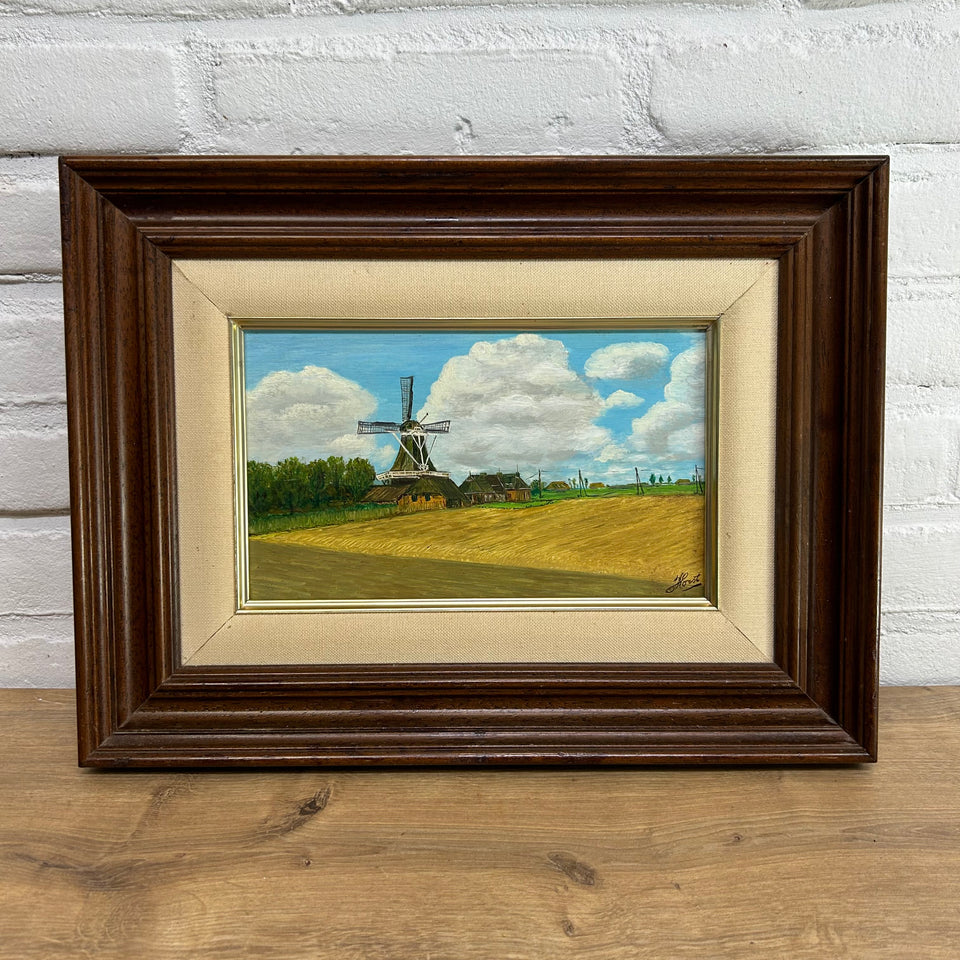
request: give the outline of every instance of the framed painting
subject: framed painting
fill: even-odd
[[[383,321],[363,319],[308,319],[291,328],[287,319],[232,320],[234,475],[238,610],[469,607],[595,606],[708,605],[715,592],[715,530],[707,522],[715,515],[714,446],[707,441],[708,376],[718,356],[713,319],[677,318],[670,329],[653,329],[634,318],[458,320],[458,329],[431,329],[432,319]],[[430,386],[425,399],[417,394],[412,367]],[[357,418],[393,412],[393,421]],[[204,387],[225,397],[226,384]],[[439,409],[453,420],[430,416],[428,408]],[[651,401],[626,386],[660,398]],[[224,481],[223,503],[232,500]]]
[[[75,158],[61,160],[76,619],[80,764],[105,767],[275,764],[863,762],[875,759],[887,175],[886,158]]]

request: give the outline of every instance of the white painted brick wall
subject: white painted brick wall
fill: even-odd
[[[72,596],[69,522],[67,517],[0,518],[0,675],[4,686],[73,686],[72,618]]]
[[[729,152],[888,153],[892,156],[886,489],[881,677],[885,683],[960,682],[960,212],[960,3],[953,0],[557,0],[549,6],[476,0],[0,0],[0,684],[61,685],[73,682],[56,156],[58,152],[653,153]]]
[[[948,641],[960,632],[960,616],[956,611],[912,612],[886,612],[882,622],[882,638],[883,658],[881,664],[881,682],[893,684],[902,683],[904,677],[911,678],[931,677],[940,683],[960,684],[960,643]]]
[[[905,398],[898,390],[887,400],[885,445],[885,503],[898,506],[959,501],[960,495],[960,411],[951,397],[953,390],[913,388]]]
[[[64,403],[66,398],[62,302],[60,284],[45,283],[0,284],[0,401],[0,405],[31,402]]]
[[[887,375],[892,384],[917,386],[925,389],[938,386],[960,388],[960,280],[954,277],[918,280],[893,278],[888,286]],[[934,330],[936,336],[922,336],[923,331]],[[953,224],[945,224],[944,229],[949,230]]]
[[[123,14],[144,17],[199,19],[245,17],[289,13],[291,8],[290,0],[187,0],[0,0],[0,14],[55,15],[95,14]]]
[[[375,54],[322,52],[305,54],[298,50],[223,52],[214,71],[214,107],[224,120],[216,148],[236,152],[359,153],[608,153],[619,149],[622,126],[620,96],[622,77],[615,56],[561,49],[402,51],[383,49]],[[387,90],[403,91],[402,104],[383,92]]]
[[[178,148],[179,122],[172,52],[141,47],[122,47],[93,44],[10,43],[0,46],[0,87],[2,91],[4,120],[0,127],[0,151],[8,154],[73,152],[174,151]]]
[[[69,506],[69,489],[66,465],[67,447],[66,412],[64,405],[28,404],[22,406],[0,407],[0,449],[4,450],[0,463],[0,513],[22,514],[37,511],[66,510]]]
[[[906,3],[910,0],[801,0],[802,4],[810,9],[838,10],[867,7],[872,5],[881,4]]]
[[[0,616],[0,673],[5,687],[70,687],[74,686],[73,620],[70,614],[20,616],[16,615]]]
[[[60,272],[59,199],[55,170],[52,164],[43,165],[13,161],[0,162],[0,275]]]
[[[884,538],[883,575],[884,606],[889,611],[903,613],[915,611],[948,612],[955,607],[957,598],[956,585],[960,579],[960,512],[928,510],[906,512],[894,521],[892,512],[888,511]]]
[[[897,163],[891,175],[889,248],[891,271],[902,277],[955,277],[960,274],[960,150],[954,147],[931,150],[893,150]],[[954,108],[960,123],[960,103]]]
[[[64,517],[8,518],[0,518],[0,617],[65,615],[72,611],[72,594],[69,521]]]
[[[960,140],[960,44],[956,37],[892,38],[852,38],[842,33],[810,32],[786,38],[779,34],[743,37],[733,34],[708,42],[685,43],[656,57],[651,93],[651,113],[666,139],[689,150],[704,152],[781,151],[820,145],[853,143],[954,142]]]

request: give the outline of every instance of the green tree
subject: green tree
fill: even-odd
[[[672,482],[672,477],[669,475],[668,474],[667,480],[667,484],[671,484],[673,481]]]
[[[659,475],[659,484],[663,484],[664,482],[664,480],[663,475]]]
[[[649,478],[649,482],[652,486],[656,484],[656,475],[652,472]]]
[[[346,493],[350,500],[355,503],[360,501],[363,496],[373,484],[376,478],[376,472],[372,465],[369,461],[363,458],[352,458],[345,465],[343,480],[343,485]]]
[[[311,500],[310,487],[307,466],[296,457],[290,457],[279,462],[275,469],[275,485],[277,505],[286,513],[293,513],[309,507]]]
[[[247,465],[247,490],[248,512],[252,515],[261,516],[267,514],[273,505],[273,467],[269,464],[251,460]]]
[[[338,457],[334,456],[327,459],[327,487],[330,499],[337,502],[345,500],[345,488],[344,481],[346,466],[345,462],[342,457]]]
[[[316,508],[323,506],[327,502],[328,496],[327,486],[328,478],[327,463],[321,457],[306,464],[307,480],[310,498],[310,505]]]

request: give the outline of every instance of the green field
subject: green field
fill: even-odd
[[[251,517],[249,521],[249,535],[254,536],[291,530],[333,526],[354,522],[380,519],[396,515],[398,509],[393,505],[371,504],[359,504],[346,507],[331,507],[291,514],[274,514]]]
[[[645,485],[645,492],[638,495],[635,486],[608,487],[581,491],[574,490],[564,491],[546,491],[539,497],[534,494],[531,500],[520,502],[496,502],[477,505],[481,509],[526,509],[545,506],[562,501],[584,499],[604,499],[614,497],[640,497],[680,495],[697,495],[697,489],[693,484],[687,485],[664,484],[659,486]]]
[[[556,491],[544,490],[542,501],[549,501],[584,498],[598,498],[628,496],[636,496],[693,495],[697,495],[699,491],[694,483],[680,485],[674,484],[651,485],[643,483],[643,492],[638,495],[635,484],[604,487],[579,491],[574,489],[566,491]]]

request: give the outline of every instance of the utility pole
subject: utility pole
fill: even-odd
[[[584,493],[583,488],[583,481],[582,472],[578,468],[579,488],[581,497]]]
[[[543,491],[542,482],[542,475],[541,470],[542,469],[538,468],[538,499],[542,499],[542,489]]]
[[[639,472],[637,467],[635,467],[635,473],[636,483],[637,495],[643,495],[643,490],[642,485],[639,476]]]

